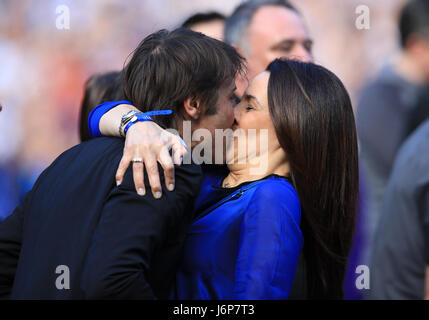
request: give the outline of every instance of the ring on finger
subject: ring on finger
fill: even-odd
[[[143,163],[143,159],[141,158],[135,158],[131,161],[134,163]]]

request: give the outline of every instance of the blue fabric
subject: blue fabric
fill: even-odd
[[[19,203],[19,189],[18,185],[16,181],[16,169],[10,164],[0,164],[0,222],[6,218],[13,210]]]
[[[126,135],[131,126],[138,122],[149,121],[153,121],[151,117],[149,116],[165,115],[169,115],[173,113],[173,111],[171,110],[152,110],[154,111],[150,111],[143,113],[136,114],[129,122],[125,127],[124,132],[125,136]]]
[[[124,135],[126,135],[128,131],[131,126],[138,122],[149,121],[153,121],[150,117],[144,114],[138,114],[134,116],[135,118],[128,122],[126,126],[125,127],[124,131]]]
[[[145,112],[144,115],[149,116],[166,115],[170,115],[174,112],[173,111],[168,109],[165,109],[161,110],[156,110]]]
[[[120,100],[122,101],[118,101],[106,102],[99,105],[91,111],[88,117],[88,123],[89,133],[92,138],[101,137],[102,135],[99,129],[99,124],[101,119],[103,115],[113,108],[121,104],[128,104],[132,105],[132,103],[126,100]]]
[[[207,204],[216,202],[216,192],[214,192],[213,185],[221,185],[222,180],[230,173],[226,165],[223,166],[219,165],[212,165],[202,164],[201,167],[203,171],[203,180],[201,188],[198,196],[195,203],[194,210],[196,216],[210,206]]]
[[[175,287],[172,295],[172,299],[287,299],[293,282],[298,260],[303,244],[303,238],[300,228],[300,203],[295,189],[286,179],[276,176],[269,176],[268,178],[245,185],[238,190],[216,205],[214,210],[208,212],[200,213],[189,229],[185,242],[183,256],[177,273]],[[196,204],[205,202],[199,197],[209,197],[211,193],[206,190],[208,180],[206,180]]]

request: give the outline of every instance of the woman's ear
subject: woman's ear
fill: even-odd
[[[201,108],[200,103],[197,99],[193,98],[187,98],[184,102],[184,107],[185,117],[187,118],[189,117],[190,119],[197,120],[200,118],[201,114]]]

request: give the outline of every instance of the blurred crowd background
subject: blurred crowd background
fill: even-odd
[[[59,154],[79,142],[79,114],[86,80],[95,73],[120,70],[130,53],[146,35],[163,28],[171,29],[179,26],[190,16],[198,12],[217,11],[227,17],[243,0],[93,0],[89,1],[79,0],[0,0],[0,100],[3,110],[0,114],[0,221],[12,211],[31,187],[38,176]],[[302,14],[314,43],[313,51],[314,61],[333,71],[344,83],[350,94],[356,113],[359,104],[369,93],[363,89],[377,77],[401,52],[398,25],[398,15],[407,0],[290,0]],[[371,193],[374,189],[364,187],[373,174],[371,167],[363,169],[370,175],[369,179],[363,173],[361,178],[363,186],[361,191],[360,210],[364,211],[371,206]],[[56,24],[58,5],[66,5],[70,11],[70,29],[57,29]],[[356,22],[358,15],[356,8],[360,5],[366,5],[370,10],[370,29],[357,29]],[[389,136],[383,136],[383,127],[389,126],[388,120],[379,122],[381,135],[372,131],[371,136],[388,141]],[[399,144],[394,147],[388,162],[390,167]],[[372,116],[363,113],[363,118]]]

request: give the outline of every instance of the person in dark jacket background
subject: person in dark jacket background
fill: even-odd
[[[375,236],[371,262],[371,287],[369,291],[369,299],[391,299],[395,300],[410,299],[429,299],[429,120],[426,120],[406,141],[399,150],[381,207],[381,216]]]
[[[401,50],[397,57],[385,65],[378,76],[363,88],[357,107],[357,126],[359,137],[361,156],[361,163],[364,170],[368,199],[367,204],[368,222],[365,228],[368,236],[368,248],[366,249],[364,261],[368,264],[373,241],[381,212],[381,207],[387,185],[397,153],[402,144],[417,126],[429,118],[429,109],[427,105],[419,106],[419,101],[429,88],[429,2],[425,0],[411,0],[406,3],[399,14],[398,29],[399,29]]]

